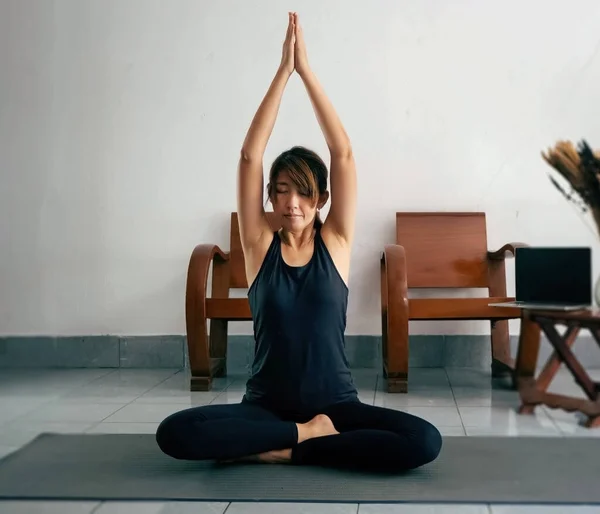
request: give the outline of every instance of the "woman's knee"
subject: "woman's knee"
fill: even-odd
[[[390,470],[400,471],[404,471],[417,468],[427,464],[433,461],[438,457],[442,447],[442,437],[438,429],[430,423],[420,418],[409,432],[400,430],[395,433],[400,437],[397,441],[395,448],[390,448],[386,455],[386,465]]]
[[[165,454],[178,459],[184,458],[182,444],[186,438],[186,434],[189,430],[190,417],[186,411],[181,411],[170,415],[161,422],[158,427],[155,435],[158,446]]]
[[[166,454],[171,455],[173,443],[176,439],[176,433],[177,419],[175,414],[169,416],[160,423],[156,431],[155,438],[156,436],[156,441],[160,449]]]
[[[416,468],[432,462],[439,456],[442,446],[442,438],[441,434],[437,428],[429,422],[422,420],[422,424],[411,440],[411,445],[413,450],[411,467]]]

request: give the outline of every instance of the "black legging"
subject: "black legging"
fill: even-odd
[[[171,457],[188,460],[223,460],[236,459],[275,450],[292,449],[292,463],[382,471],[401,471],[416,468],[436,459],[441,449],[442,439],[438,430],[429,422],[407,413],[357,402],[350,402],[335,404],[318,412],[330,417],[339,435],[316,437],[297,444],[298,433],[295,422],[304,423],[313,417],[286,415],[246,401],[236,404],[222,404],[194,407],[172,414],[161,423],[156,434],[157,442],[162,451]]]

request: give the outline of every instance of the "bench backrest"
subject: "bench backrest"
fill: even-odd
[[[396,212],[396,243],[403,246],[406,252],[408,288],[471,288],[488,287],[489,281],[488,273],[486,219],[484,212]]]
[[[243,252],[241,242],[237,212],[231,212],[230,239],[230,283],[229,287],[233,289],[238,288],[243,289],[248,287],[245,270],[245,261]],[[273,232],[281,228],[277,222],[273,212],[267,212],[266,215]]]

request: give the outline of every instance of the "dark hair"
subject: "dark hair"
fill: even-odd
[[[328,172],[327,166],[318,154],[302,146],[295,146],[290,149],[285,151],[278,156],[271,165],[267,190],[268,197],[273,200],[274,188],[278,175],[283,171],[287,171],[291,180],[298,190],[300,194],[304,195],[313,200],[313,205],[317,203],[320,195],[326,192],[327,188]],[[317,212],[315,223],[316,228],[321,227],[322,223]]]

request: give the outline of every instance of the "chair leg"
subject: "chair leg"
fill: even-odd
[[[209,341],[207,332],[205,319],[192,319],[191,312],[188,316],[187,342],[191,373],[190,384],[190,391],[210,391],[212,387],[212,380],[209,355]]]
[[[386,342],[383,345],[386,355],[384,362],[384,373],[387,383],[387,393],[408,393],[408,339],[407,334],[404,338],[401,334],[397,334],[396,337],[388,337]]]
[[[501,377],[512,376],[514,369],[514,360],[511,356],[510,345],[509,324],[508,320],[497,320],[491,322],[491,334],[492,370],[492,377]]]
[[[512,375],[514,368],[514,359],[511,358],[509,327],[509,320],[491,320],[491,333],[492,377],[503,377]],[[507,294],[506,283],[505,261],[502,259],[489,261],[489,295],[495,297],[506,297]]]
[[[225,377],[227,374],[227,346],[228,320],[211,320],[210,331],[210,349],[211,371],[212,376],[217,377]]]
[[[381,309],[382,331],[382,351],[383,375],[386,380],[387,393],[408,393],[408,353],[409,349],[408,340],[408,304],[398,300],[390,301],[387,272],[385,258],[381,259]],[[392,298],[398,298],[397,294]]]

